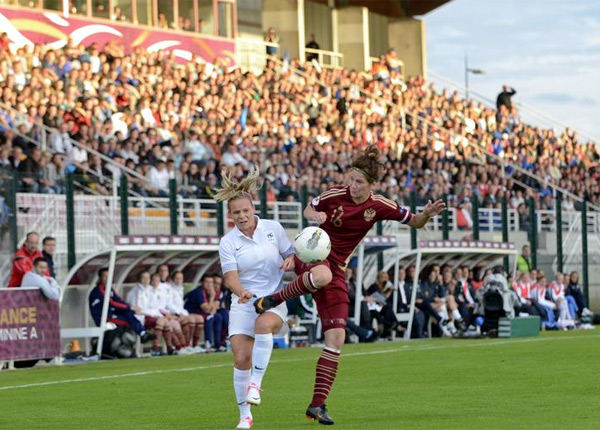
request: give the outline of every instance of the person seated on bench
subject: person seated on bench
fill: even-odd
[[[154,340],[156,336],[152,333],[148,333],[136,315],[140,313],[140,309],[136,307],[132,308],[112,289],[111,290],[107,318],[107,322],[111,322],[119,326],[131,327],[140,337],[142,343]],[[106,289],[106,285],[108,277],[108,268],[101,268],[98,272],[99,279],[97,284],[94,289],[90,292],[89,299],[89,304],[90,312],[95,324],[99,327],[101,324],[102,312]]]
[[[182,271],[176,271],[172,274],[171,279],[168,283],[170,291],[170,303],[167,310],[177,316],[181,325],[186,342],[191,345],[192,352],[197,353],[204,353],[205,349],[199,344],[204,330],[204,318],[199,314],[190,314],[184,307],[184,288],[183,284],[184,276]]]
[[[172,355],[174,352],[171,341],[171,330],[168,319],[161,313],[157,304],[156,295],[150,290],[154,288],[150,284],[151,279],[149,271],[143,271],[137,276],[138,282],[128,294],[127,299],[130,304],[139,309],[139,313],[143,316],[144,326],[148,329],[153,329],[156,335],[152,346],[151,355],[156,356],[162,355],[160,348],[161,342],[164,336],[164,338],[168,353]],[[158,281],[157,286],[160,280],[157,276]]]

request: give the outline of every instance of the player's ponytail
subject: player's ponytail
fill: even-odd
[[[218,190],[214,197],[216,201],[220,202],[225,201],[229,201],[241,198],[249,198],[252,202],[252,193],[258,190],[262,185],[260,182],[260,172],[258,168],[252,168],[245,179],[239,182],[235,182],[230,174],[226,172],[222,172],[222,187]]]
[[[352,169],[359,171],[364,175],[369,183],[374,183],[380,180],[383,168],[383,164],[380,161],[380,155],[377,146],[373,144],[368,146],[365,150],[354,159],[351,165]]]

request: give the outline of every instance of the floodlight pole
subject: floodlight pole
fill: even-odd
[[[469,97],[469,79],[468,73],[469,75],[468,61],[468,57],[466,52],[465,50],[464,65],[464,74],[465,84],[466,98],[468,101]]]

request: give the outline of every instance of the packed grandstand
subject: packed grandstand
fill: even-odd
[[[582,142],[577,133],[567,129],[561,133],[523,123],[510,99],[495,109],[435,87],[420,76],[403,77],[389,53],[367,73],[341,68],[323,68],[314,62],[270,60],[259,75],[226,65],[225,61],[206,62],[197,58],[183,65],[172,53],[161,51],[150,53],[138,48],[128,53],[118,43],[77,45],[70,41],[61,50],[39,46],[14,48],[5,32],[0,38],[0,167],[21,173],[19,189],[24,192],[64,193],[66,171],[80,174],[89,192],[108,194],[107,179],[121,175],[120,165],[127,166],[148,180],[127,173],[134,190],[144,196],[167,196],[169,178],[176,177],[179,192],[186,197],[211,197],[224,169],[241,178],[251,166],[258,165],[267,181],[268,200],[297,201],[303,184],[312,196],[342,181],[342,172],[358,149],[375,142],[383,152],[387,172],[378,192],[402,204],[408,204],[411,190],[417,192],[417,206],[448,193],[450,206],[467,207],[475,194],[482,207],[499,208],[502,195],[526,218],[526,199],[532,195],[539,209],[554,209],[554,185],[599,205],[600,189],[597,167],[600,155],[597,144]],[[41,124],[56,129],[46,140],[44,152],[30,142],[40,140]],[[113,163],[72,144],[74,140],[112,159]],[[578,209],[578,202],[568,196],[563,209]]]

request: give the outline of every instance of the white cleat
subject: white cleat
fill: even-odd
[[[251,405],[256,406],[260,405],[261,401],[260,389],[255,383],[251,383],[248,387],[246,402]]]
[[[192,348],[193,352],[196,354],[203,354],[207,351],[204,348],[198,345],[199,346],[193,347]]]
[[[249,429],[253,427],[253,421],[252,417],[248,417],[241,418],[236,428],[237,429]]]
[[[193,348],[189,347],[184,347],[186,348],[182,348],[178,351],[178,355],[189,355],[194,354],[194,352]]]

